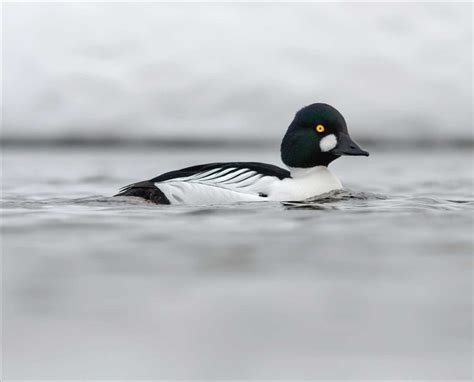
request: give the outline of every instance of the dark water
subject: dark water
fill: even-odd
[[[105,150],[76,148],[68,150],[5,150],[3,156],[3,362],[5,378],[38,379],[96,379],[221,378],[442,379],[470,379],[472,375],[472,240],[473,219],[472,156],[469,150],[371,151],[371,158],[342,158],[332,166],[347,188],[303,203],[249,203],[221,206],[156,206],[137,200],[110,197],[123,185],[155,176],[161,172],[201,162],[227,160],[258,160],[279,164],[274,150]]]

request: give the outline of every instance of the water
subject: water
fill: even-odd
[[[195,163],[226,160],[258,160],[278,164],[275,147],[266,149],[106,150],[78,148],[47,149],[5,149],[3,156],[3,343],[4,377],[21,379],[84,378],[105,379],[210,378],[470,379],[472,375],[472,235],[473,221],[472,156],[469,150],[395,151],[372,149],[370,158],[341,158],[332,166],[347,188],[303,203],[249,203],[221,206],[156,206],[137,199],[110,198],[121,186]]]

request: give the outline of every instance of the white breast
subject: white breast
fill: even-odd
[[[272,189],[269,194],[269,200],[280,201],[299,201],[328,192],[332,190],[341,189],[342,185],[338,178],[328,170],[328,168],[324,166],[318,166],[311,168],[290,168],[292,178],[287,178],[273,184]]]

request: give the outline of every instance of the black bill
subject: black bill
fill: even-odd
[[[339,156],[345,155],[358,156],[369,156],[368,152],[360,148],[358,144],[351,139],[349,135],[345,134],[340,134],[338,138],[338,145],[330,152]]]

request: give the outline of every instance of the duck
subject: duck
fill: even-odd
[[[300,201],[342,188],[341,182],[328,168],[330,163],[342,156],[369,156],[368,152],[362,149],[349,135],[345,119],[337,109],[325,103],[314,103],[304,107],[296,113],[281,142],[281,159],[287,169],[270,164],[255,162],[220,162],[196,165],[165,173],[151,179],[124,186],[115,197],[137,197],[156,204],[177,204],[200,205],[225,204],[242,202],[287,201]]]

